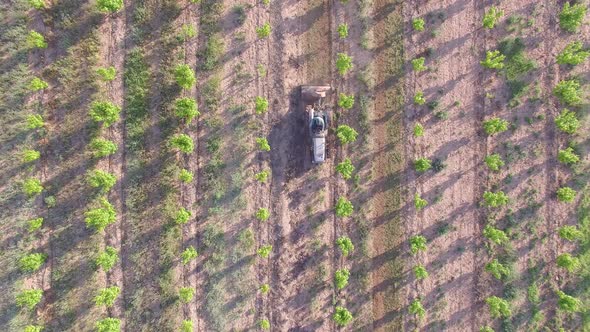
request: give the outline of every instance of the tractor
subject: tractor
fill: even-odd
[[[326,139],[328,132],[330,117],[329,109],[324,105],[323,101],[327,94],[331,89],[331,85],[303,85],[301,88],[301,97],[305,110],[308,114],[309,123],[308,123],[311,142],[311,160],[313,164],[320,164],[324,162],[327,156],[326,149]]]

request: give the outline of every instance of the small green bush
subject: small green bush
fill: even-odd
[[[504,61],[506,57],[505,55],[501,54],[499,50],[496,50],[492,51],[487,51],[486,54],[486,59],[482,61],[480,61],[480,64],[484,67],[490,69],[500,69],[504,68]]]
[[[193,322],[190,320],[184,320],[182,323],[180,331],[183,332],[192,332],[194,331]]]
[[[425,59],[424,57],[421,57],[414,59],[411,61],[413,70],[417,72],[420,72],[425,70],[428,68],[424,65],[425,63]]]
[[[106,198],[101,198],[99,204],[100,202],[100,207],[89,210],[85,212],[85,222],[88,228],[93,228],[96,232],[102,231],[109,225],[116,221],[116,212],[113,206],[108,202]]]
[[[186,169],[181,169],[179,175],[179,179],[181,182],[188,183],[192,182],[194,177],[193,173]]]
[[[107,67],[102,67],[97,69],[96,72],[100,79],[104,81],[113,81],[115,78],[117,73],[115,67],[111,66]]]
[[[97,0],[97,6],[98,10],[102,12],[113,13],[119,11],[123,6],[123,0]]]
[[[27,36],[26,41],[27,47],[32,48],[40,48],[42,49],[47,48],[48,44],[45,40],[44,36],[37,32],[32,30],[30,30]]]
[[[33,310],[37,304],[41,301],[43,295],[43,291],[39,289],[32,289],[28,290],[24,290],[16,295],[16,303],[18,307],[24,307],[30,310]]]
[[[267,152],[271,150],[271,148],[269,144],[267,139],[263,137],[258,137],[260,138],[256,138],[256,142],[260,151]]]
[[[414,161],[414,167],[417,172],[425,172],[431,168],[432,166],[431,161],[427,158],[419,158]]]
[[[270,287],[269,284],[265,284],[267,283],[263,284],[259,287],[259,288],[262,294],[266,294],[270,291]]]
[[[268,258],[268,257],[272,251],[273,248],[272,245],[263,245],[257,250],[257,254],[262,258]]]
[[[195,73],[190,67],[189,65],[185,64],[179,64],[175,67],[174,74],[177,83],[181,88],[188,89],[195,85],[196,81]]]
[[[425,267],[421,265],[417,265],[413,268],[414,274],[415,276],[418,280],[427,278],[429,275]]]
[[[29,325],[28,325],[24,328],[23,332],[41,332],[44,328],[43,326]],[[39,0],[34,0],[37,1],[41,1]]]
[[[425,20],[422,18],[416,18],[412,20],[412,26],[415,31],[419,31],[421,32],[425,30]]]
[[[345,158],[342,162],[337,165],[336,166],[336,171],[341,174],[344,179],[347,180],[351,178],[355,168],[350,159],[349,158]]]
[[[413,129],[413,133],[414,137],[422,137],[424,134],[424,127],[419,123],[415,124],[415,125]]]
[[[343,93],[340,93],[338,101],[338,106],[344,109],[350,109],[353,107],[354,103],[355,100],[354,95],[347,95]]]
[[[578,41],[574,41],[567,45],[563,51],[557,55],[556,59],[558,64],[577,65],[582,63],[590,56],[590,52],[584,49],[582,43]]]
[[[182,263],[186,265],[187,264],[198,257],[198,253],[196,249],[193,246],[189,246],[181,253],[181,257]]]
[[[419,252],[420,251],[426,251],[427,248],[426,243],[427,245],[427,240],[424,236],[420,235],[414,235],[416,236],[412,236],[409,240],[410,246],[410,250],[411,254],[415,254]]]
[[[348,31],[348,25],[345,23],[343,23],[338,26],[337,31],[340,38],[340,39],[344,39],[348,37],[349,32]]]
[[[335,206],[336,216],[339,217],[347,217],[351,215],[354,209],[354,208],[351,202],[346,198],[342,196],[340,197],[339,197]]]
[[[506,131],[508,128],[508,121],[498,118],[491,118],[491,119],[484,121],[483,124],[484,130],[488,135],[492,135]]]
[[[350,271],[348,269],[344,268],[343,269],[339,269],[335,272],[334,281],[335,279],[335,284],[337,289],[343,289],[348,283],[350,275]]]
[[[576,196],[576,191],[569,187],[562,187],[557,190],[557,199],[561,202],[572,203]]]
[[[418,193],[416,193],[414,199],[414,204],[417,211],[419,211],[421,210],[428,205],[428,201],[424,199],[422,199]]]
[[[339,125],[336,130],[336,135],[340,141],[340,143],[344,145],[345,144],[356,141],[358,134],[354,129],[346,125]]]
[[[579,157],[574,151],[572,147],[569,147],[563,150],[559,150],[558,154],[558,158],[559,162],[560,162],[567,165],[578,163],[580,159]]]
[[[270,213],[268,209],[264,208],[259,208],[255,215],[258,220],[261,221],[266,221],[270,217]]]
[[[196,292],[194,288],[190,287],[183,287],[179,289],[179,298],[182,303],[188,303],[193,299],[195,292]]]
[[[35,272],[43,265],[47,258],[47,254],[37,253],[31,253],[33,254],[28,254],[22,257],[19,261],[19,268],[24,272]]]
[[[270,323],[268,319],[262,319],[259,321],[259,325],[262,330],[269,330],[270,328]]]
[[[557,267],[558,266],[565,269],[570,273],[575,271],[579,269],[580,267],[580,262],[578,258],[573,256],[569,253],[565,253],[560,255],[556,258]]]
[[[118,254],[115,248],[107,246],[104,251],[100,252],[97,256],[95,260],[95,265],[99,268],[106,272],[110,271],[114,265],[115,265],[119,258]]]
[[[493,318],[505,317],[509,317],[512,315],[509,303],[505,300],[495,296],[493,296],[486,298],[486,302],[490,311],[490,313]]]
[[[337,239],[336,242],[341,251],[343,256],[348,256],[353,250],[354,252],[354,246],[350,238],[346,236],[342,236]]]
[[[99,291],[96,297],[95,295],[94,301],[95,305],[100,306],[111,307],[113,306],[116,299],[119,296],[120,292],[120,288],[116,286],[112,286],[112,287],[103,288],[99,290]]]
[[[268,37],[271,33],[271,28],[270,23],[266,22],[265,24],[261,26],[256,28],[256,33],[259,39],[263,39]]]
[[[121,110],[119,107],[109,102],[104,102],[94,101],[91,105],[90,109],[89,114],[94,121],[99,122],[103,122],[106,128],[111,125],[119,119],[119,114]]]
[[[575,113],[565,108],[554,120],[556,125],[559,130],[568,134],[574,134],[580,126],[580,123]]]
[[[262,171],[257,173],[254,175],[255,179],[261,183],[265,183],[267,180],[270,173],[268,170],[262,170]]]
[[[197,33],[196,27],[190,24],[183,24],[180,31],[178,37],[177,35],[177,40],[185,42],[195,37],[196,37]]]
[[[121,324],[120,320],[116,318],[112,318],[108,317],[98,321],[96,324],[96,331],[99,332],[120,332],[121,328],[120,326]]]
[[[44,198],[44,202],[48,208],[52,208],[56,206],[57,202],[55,197],[53,196],[48,196]]]
[[[485,270],[494,276],[495,278],[500,280],[510,274],[510,269],[506,267],[497,260],[499,259],[493,259],[492,261],[488,262],[485,266]]]
[[[176,134],[170,139],[169,143],[171,147],[180,151],[186,154],[190,154],[192,153],[194,149],[194,145],[193,141],[191,137],[185,134]]]
[[[176,100],[175,105],[175,115],[181,119],[185,120],[186,124],[190,124],[194,118],[200,115],[200,112],[198,111],[198,107],[197,103],[195,99],[186,97],[187,98],[181,98]]]
[[[37,91],[42,90],[48,88],[48,83],[37,77],[34,77],[29,84],[28,89],[32,91]]]
[[[29,115],[26,120],[28,129],[35,129],[43,127],[45,124],[43,119],[41,115],[36,114],[34,115]]]
[[[349,324],[352,321],[353,317],[351,313],[345,308],[340,306],[335,307],[335,312],[333,316],[333,319],[338,326],[345,326]]]
[[[584,233],[575,226],[569,225],[565,225],[560,228],[558,232],[559,236],[564,239],[570,241],[574,241],[579,240],[584,238]]]
[[[256,114],[262,114],[267,113],[269,104],[267,99],[263,97],[259,96],[258,95],[255,99],[255,110]]]
[[[174,217],[174,219],[175,223],[179,225],[187,223],[192,215],[192,213],[183,207],[180,207],[176,213]]]
[[[24,163],[28,163],[39,159],[40,157],[40,152],[35,150],[29,149],[27,149],[22,152],[22,160]]]
[[[42,192],[44,188],[42,185],[40,180],[35,178],[28,178],[24,181],[23,186],[23,191],[28,197],[32,197],[37,195],[41,193]]]
[[[578,105],[583,101],[581,96],[582,92],[580,83],[576,80],[561,80],[556,86],[553,91],[554,95],[563,103],[567,105]]]
[[[559,18],[560,27],[564,30],[572,33],[577,31],[579,27],[583,22],[584,18],[586,14],[586,4],[582,3],[571,5],[570,2],[566,2],[560,13]]]
[[[490,225],[486,225],[483,231],[483,233],[484,237],[485,237],[491,241],[496,244],[501,245],[508,242],[509,241],[508,237],[505,232]]]
[[[485,162],[489,169],[493,171],[499,171],[501,167],[505,164],[500,155],[496,153],[497,154],[492,154],[485,157]]]
[[[107,156],[114,154],[117,150],[117,145],[112,141],[105,139],[99,138],[95,138],[90,142],[89,146],[91,153],[94,158],[99,158]]]
[[[116,181],[116,176],[108,172],[100,170],[91,170],[93,171],[88,171],[87,176],[87,181],[90,186],[94,188],[101,188],[102,191],[108,191],[115,185]]]
[[[32,219],[27,222],[28,227],[27,228],[29,233],[31,233],[37,230],[42,227],[44,219],[45,218],[40,217],[38,218]]]
[[[491,6],[489,10],[484,13],[483,23],[483,27],[489,29],[493,29],[497,23],[498,20],[504,15],[503,11],[494,6]]]
[[[509,200],[508,196],[502,191],[495,192],[485,191],[483,195],[484,201],[484,205],[490,207],[499,207],[508,204]]]
[[[45,4],[43,0],[28,0],[29,5],[34,8],[39,10],[45,8]],[[27,332],[35,332],[35,330],[30,330],[32,331],[24,331]]]
[[[425,100],[424,94],[422,91],[418,91],[414,96],[413,100],[416,105],[422,105],[426,103],[426,98]]]
[[[558,290],[556,293],[558,296],[558,308],[567,312],[578,312],[582,311],[583,304],[580,300],[576,298],[566,294],[563,292]]]
[[[345,76],[353,67],[352,61],[352,57],[348,55],[345,53],[338,53],[337,56],[336,62],[336,66],[338,71],[341,76]]]
[[[413,300],[409,307],[409,311],[410,313],[415,315],[419,318],[423,318],[425,316],[426,312],[426,311],[421,303],[420,299],[418,298],[417,298]]]

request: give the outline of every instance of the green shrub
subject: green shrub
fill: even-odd
[[[109,224],[116,222],[116,213],[114,207],[108,202],[106,198],[100,198],[100,207],[89,210],[85,212],[85,222],[88,228],[93,228],[96,232],[103,231]]]
[[[57,202],[56,203],[56,198],[53,196],[48,196],[44,198],[44,202],[47,206],[48,208],[52,208],[56,206]]]
[[[335,307],[335,312],[333,316],[333,319],[338,326],[345,326],[349,324],[352,321],[353,317],[351,313],[345,308],[340,306]]]
[[[343,76],[347,74],[353,67],[352,61],[352,57],[348,55],[345,53],[339,53],[337,54],[336,65],[337,69],[340,75]]]
[[[111,307],[113,306],[116,299],[120,293],[120,288],[116,286],[112,286],[112,287],[103,288],[99,290],[99,291],[96,297],[95,295],[94,301],[95,305],[100,306]]]
[[[263,245],[257,250],[257,254],[262,258],[268,258],[268,257],[272,251],[273,248],[272,245]]]
[[[569,312],[578,312],[582,311],[583,302],[576,298],[566,294],[563,292],[558,290],[556,293],[558,296],[558,307],[562,310]]]
[[[500,69],[504,68],[504,61],[506,57],[505,55],[501,54],[499,50],[496,50],[492,51],[487,51],[486,54],[486,59],[482,61],[480,61],[480,64],[484,67],[490,69]]]
[[[576,65],[580,64],[585,61],[588,56],[590,56],[590,52],[584,49],[582,43],[578,41],[574,41],[567,45],[563,51],[557,55],[556,59],[558,64]]]
[[[491,316],[494,318],[505,317],[505,318],[510,317],[512,313],[511,314],[510,304],[505,300],[495,296],[493,296],[486,298],[486,302],[490,311]]]
[[[580,123],[575,113],[565,108],[554,120],[557,127],[560,131],[570,134],[574,134],[580,126]]]
[[[37,91],[42,90],[48,88],[48,83],[37,77],[34,77],[29,84],[28,89],[32,91]]]
[[[573,256],[572,255],[568,253],[564,253],[564,254],[559,255],[556,260],[557,266],[558,266],[565,269],[570,273],[575,271],[579,269],[580,267],[580,262],[578,258]]]
[[[193,173],[186,169],[181,169],[179,175],[179,179],[181,182],[188,183],[192,182],[194,177]]]
[[[340,143],[344,145],[345,144],[356,141],[358,134],[354,129],[346,125],[339,125],[336,130],[336,135],[340,141]]]
[[[41,228],[44,220],[44,218],[40,217],[38,218],[32,219],[27,222],[28,227],[27,228],[29,233],[31,233]]]
[[[580,3],[572,5],[568,2],[566,2],[560,13],[559,18],[560,27],[564,30],[568,32],[576,32],[578,28],[583,22],[584,18],[586,14],[586,4]]]
[[[485,270],[493,275],[495,278],[500,280],[504,277],[508,276],[510,273],[510,269],[506,267],[497,260],[499,259],[493,259],[492,261],[488,262],[485,266]]]
[[[427,245],[427,240],[424,236],[420,235],[414,235],[416,236],[412,236],[409,240],[410,246],[410,251],[412,254],[416,254],[420,251],[426,251],[427,248],[426,243]]]
[[[427,278],[429,275],[425,267],[421,265],[417,265],[413,268],[414,274],[415,276],[418,280]]]
[[[493,171],[499,171],[502,166],[504,166],[504,162],[499,154],[495,153],[497,154],[492,154],[485,157],[485,162],[489,169]]]
[[[348,256],[353,250],[354,252],[354,246],[350,238],[346,236],[342,236],[337,239],[336,242],[341,251],[343,256]]]
[[[418,193],[416,193],[414,199],[414,204],[417,211],[419,211],[428,205],[428,201],[424,199],[422,199]]]
[[[574,151],[572,147],[569,147],[563,150],[559,150],[558,154],[558,158],[559,162],[569,165],[569,164],[573,164],[579,162],[580,158],[579,157]]]
[[[94,188],[100,188],[104,191],[108,191],[115,185],[116,181],[116,176],[108,172],[100,170],[91,170],[93,171],[88,171],[87,176],[87,181],[90,186]]]
[[[267,99],[263,97],[259,96],[258,95],[255,99],[255,110],[256,114],[262,114],[267,113],[269,104]]]
[[[180,41],[187,41],[195,37],[196,37],[197,33],[196,27],[190,24],[182,24],[181,29],[177,38]]]
[[[16,303],[18,307],[24,307],[30,309],[28,310],[33,310],[37,304],[41,301],[43,295],[43,291],[39,289],[32,289],[28,290],[25,290],[16,295]]]
[[[45,8],[45,4],[43,0],[28,0],[29,5],[36,9],[40,10],[41,9]],[[33,332],[36,330],[32,330],[30,331],[24,331],[27,332]]]
[[[350,275],[350,271],[348,269],[345,268],[336,270],[334,278],[336,287],[338,289],[343,289],[348,283]]]
[[[270,174],[268,170],[262,170],[262,171],[257,173],[254,175],[255,179],[261,183],[265,183],[267,181],[269,174]]]
[[[417,172],[425,172],[431,168],[432,166],[431,161],[427,158],[419,158],[414,161],[414,167]]]
[[[192,246],[188,246],[181,254],[181,257],[182,263],[186,265],[187,264],[191,261],[198,257],[198,253],[196,249]]]
[[[120,332],[121,328],[120,327],[121,324],[119,319],[115,318],[111,318],[109,317],[98,321],[96,324],[96,331],[99,332]]]
[[[184,320],[182,323],[180,331],[183,332],[192,332],[194,331],[193,322],[190,320]]]
[[[270,287],[269,284],[265,284],[267,283],[263,284],[259,287],[259,288],[262,294],[266,294],[270,291]]]
[[[415,125],[413,129],[413,133],[414,137],[422,137],[424,133],[424,127],[419,123],[415,124]]]
[[[119,11],[123,6],[123,0],[97,0],[97,7],[99,11],[104,12],[108,12],[113,13]]]
[[[425,61],[425,59],[424,57],[421,57],[414,59],[411,61],[413,70],[417,72],[420,72],[425,70],[428,68],[424,65]]]
[[[268,319],[262,319],[259,321],[259,325],[262,330],[269,330],[270,328],[270,323]],[[271,0],[267,0],[269,1]]]
[[[258,220],[261,221],[266,221],[270,217],[270,213],[268,209],[264,208],[259,208],[255,215]]]
[[[576,191],[571,188],[567,187],[562,187],[557,190],[557,199],[562,202],[570,203],[574,200],[576,195]]]
[[[175,223],[179,225],[187,223],[192,215],[192,213],[183,207],[180,207],[176,213],[174,217],[174,219]]]
[[[37,253],[31,253],[33,254],[28,254],[22,257],[19,261],[19,268],[24,272],[35,272],[43,265],[47,258],[47,254]]]
[[[260,151],[267,152],[271,150],[271,148],[269,144],[267,139],[263,137],[258,137],[260,138],[256,138],[256,142]]]
[[[350,109],[353,107],[354,103],[355,100],[354,95],[347,95],[343,93],[340,93],[339,95],[338,106],[344,109]]]
[[[578,105],[583,101],[581,96],[582,92],[580,83],[576,80],[561,80],[556,86],[553,91],[554,95],[563,103],[567,105]]]
[[[351,202],[346,198],[342,196],[340,197],[339,197],[335,206],[335,209],[337,217],[347,217],[351,215],[354,209],[354,208]]]
[[[558,232],[559,236],[564,239],[570,241],[574,241],[579,240],[584,238],[584,236],[583,232],[579,230],[576,226],[569,225],[565,225],[560,228]]]
[[[194,118],[200,115],[198,108],[197,101],[192,98],[181,98],[176,100],[175,105],[175,115],[180,118],[185,120],[186,124],[190,124]]]
[[[489,10],[484,13],[483,22],[483,27],[489,29],[493,29],[497,23],[498,20],[504,15],[503,11],[494,6],[491,6]]]
[[[28,178],[24,181],[23,186],[23,191],[28,197],[32,197],[37,195],[41,193],[42,192],[44,188],[42,185],[40,180],[35,178]]]
[[[191,287],[183,287],[179,289],[179,298],[182,303],[189,303],[193,298],[195,293],[195,289]]]
[[[40,158],[40,152],[35,150],[29,149],[27,149],[23,151],[22,156],[22,160],[24,163],[28,163],[36,160]]]
[[[262,39],[266,38],[270,35],[271,31],[271,28],[270,23],[266,22],[265,24],[261,26],[256,28],[256,33],[258,37],[258,38]]]
[[[196,84],[196,79],[195,74],[188,64],[178,64],[175,68],[174,72],[175,80],[179,86],[185,89],[189,89]]]
[[[100,268],[106,272],[110,271],[113,266],[115,265],[119,258],[116,249],[112,247],[107,246],[104,251],[100,252],[95,259],[95,263],[98,268]]]
[[[207,41],[206,46],[203,52],[203,68],[206,70],[211,70],[215,68],[219,65],[219,62],[224,53],[224,45],[223,40],[218,34],[214,34],[209,37]]]
[[[509,241],[508,237],[505,232],[490,225],[486,225],[483,231],[483,235],[489,240],[496,244],[501,245],[508,242]]]
[[[343,39],[347,38],[349,33],[348,30],[348,25],[345,23],[343,23],[338,26],[337,31],[340,38]]]
[[[426,100],[422,91],[418,91],[414,96],[414,103],[417,105],[421,105],[425,104]]]
[[[42,326],[30,325],[26,325],[23,331],[24,332],[40,332],[45,328]],[[42,1],[40,0],[33,0],[36,1]]]
[[[422,318],[425,316],[426,312],[426,311],[421,303],[420,299],[418,298],[417,298],[413,300],[409,307],[409,312],[412,314],[416,315],[417,317]]]
[[[41,49],[47,48],[48,44],[45,40],[44,36],[37,32],[32,30],[30,30],[27,36],[26,41],[27,47],[32,48],[43,48]]]
[[[508,128],[508,121],[498,118],[492,118],[483,122],[484,131],[489,135],[493,135],[494,134],[503,132],[507,130]]]
[[[355,168],[350,159],[345,157],[344,161],[343,161],[336,166],[336,171],[341,174],[344,179],[347,180],[351,178]]]
[[[494,192],[485,191],[483,195],[484,201],[484,205],[490,207],[499,207],[508,204],[509,200],[508,196],[502,191]]]
[[[98,158],[108,156],[114,154],[117,150],[117,145],[113,142],[109,140],[100,138],[95,138],[90,142],[89,147],[93,157]]]
[[[185,134],[176,134],[170,139],[169,143],[171,147],[180,151],[186,154],[190,154],[192,153],[194,149],[194,145],[193,141],[191,137]]]
[[[425,20],[422,18],[416,18],[412,20],[412,26],[415,31],[424,31],[425,27]]]
[[[99,77],[104,81],[113,81],[115,78],[117,73],[115,67],[111,66],[107,67],[102,67],[97,69],[96,72]]]
[[[29,115],[26,120],[28,129],[35,129],[43,127],[45,123],[41,115],[36,114],[34,115]]]
[[[90,109],[89,114],[94,121],[99,122],[103,122],[106,128],[111,125],[119,119],[119,114],[121,110],[119,107],[109,102],[104,102],[94,101],[91,105]]]

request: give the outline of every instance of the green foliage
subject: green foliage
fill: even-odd
[[[108,172],[96,169],[96,170],[88,171],[87,176],[87,181],[90,186],[94,188],[101,188],[102,191],[108,191],[115,185],[116,181],[116,176]]]
[[[182,24],[180,32],[177,38],[181,41],[187,41],[195,37],[196,37],[197,33],[196,27],[190,24]]]
[[[25,290],[16,295],[16,303],[18,307],[24,307],[30,309],[28,310],[33,310],[38,303],[40,302],[43,295],[43,291],[39,289],[32,289],[28,290]]]
[[[414,96],[414,103],[417,105],[421,105],[425,104],[426,100],[422,91],[418,91]]]
[[[344,109],[350,109],[353,107],[354,103],[355,100],[354,95],[347,95],[343,93],[340,93],[339,96],[338,102],[338,106]]]
[[[501,245],[508,242],[509,241],[508,237],[505,232],[492,226],[488,224],[489,225],[486,225],[483,231],[483,235],[489,240],[496,244]]]
[[[120,288],[116,286],[111,286],[113,287],[109,287],[100,289],[97,295],[94,299],[94,301],[95,305],[100,306],[110,307],[113,306],[116,299],[120,293]]]
[[[29,115],[26,120],[28,129],[35,129],[40,128],[44,126],[44,121],[41,115],[36,114],[34,115]]]
[[[582,43],[578,41],[574,41],[567,45],[563,51],[557,55],[556,59],[558,64],[576,65],[581,64],[584,60],[590,56],[590,52],[584,49]]]
[[[33,325],[28,325],[24,328],[23,332],[41,332],[44,328],[45,327]]]
[[[350,275],[350,271],[348,269],[344,268],[343,269],[339,269],[335,272],[334,281],[335,279],[335,284],[337,289],[343,289],[348,283]]]
[[[23,183],[23,191],[28,197],[32,197],[37,195],[41,193],[42,192],[44,188],[42,185],[40,180],[35,178],[27,178]]]
[[[336,135],[342,144],[345,144],[356,141],[358,134],[354,129],[346,125],[339,125],[336,130]]]
[[[271,150],[271,148],[269,144],[267,139],[263,137],[258,137],[260,138],[256,138],[256,142],[260,151],[267,152]]]
[[[422,137],[424,133],[424,127],[420,123],[416,123],[413,129],[413,133],[414,137]]]
[[[428,201],[424,199],[422,199],[418,193],[416,193],[414,199],[414,203],[416,210],[420,211],[422,209],[428,205]]]
[[[479,331],[480,332],[495,332],[491,327],[487,326],[484,326],[480,328]]]
[[[423,57],[418,57],[420,58],[416,58],[411,61],[413,70],[417,72],[420,72],[425,70],[428,68],[424,65],[425,61],[425,58]]]
[[[174,217],[174,219],[175,223],[179,225],[187,223],[192,215],[192,213],[183,207],[180,207],[176,213]]]
[[[426,269],[423,265],[416,265],[413,269],[416,279],[424,279],[428,277],[429,275]]]
[[[262,170],[262,171],[257,173],[254,175],[255,179],[261,183],[265,183],[267,180],[270,173],[268,170]]]
[[[206,46],[203,52],[203,68],[206,70],[211,70],[218,66],[220,60],[224,53],[224,45],[223,40],[218,34],[214,34],[209,37],[207,41]]]
[[[179,298],[182,303],[189,303],[193,298],[195,294],[195,289],[192,287],[183,287],[179,289]]]
[[[257,96],[255,99],[255,110],[256,114],[263,114],[267,112],[269,104],[267,99],[265,97]]]
[[[508,196],[502,191],[494,192],[485,191],[483,195],[484,200],[484,204],[489,207],[499,207],[508,204],[509,200]]]
[[[184,320],[182,323],[180,331],[183,332],[192,332],[194,331],[193,322],[190,320]]]
[[[108,317],[101,320],[97,321],[96,326],[96,331],[99,332],[120,332],[120,324],[121,326],[120,320],[116,318],[112,318]]]
[[[42,90],[48,88],[48,83],[37,77],[34,77],[29,84],[28,89],[32,91],[37,91]]]
[[[47,258],[47,254],[37,253],[31,253],[33,254],[28,254],[22,257],[19,261],[19,268],[24,272],[34,272],[38,270],[43,264]]]
[[[569,225],[565,225],[560,228],[558,233],[560,237],[566,240],[571,241],[576,241],[584,238],[584,233],[575,226]]]
[[[580,126],[580,123],[575,113],[565,108],[554,120],[556,125],[559,130],[568,134],[574,134]]]
[[[349,158],[345,158],[342,162],[337,165],[336,166],[336,171],[341,174],[344,179],[347,180],[351,178],[355,168],[350,159]]]
[[[270,328],[270,323],[268,319],[263,319],[259,321],[259,325],[262,330],[269,330]]]
[[[107,67],[102,67],[97,69],[96,72],[99,77],[104,81],[113,81],[115,78],[117,73],[115,67],[111,66]]]
[[[22,152],[22,160],[24,163],[28,163],[36,160],[40,158],[40,152],[35,150],[29,149],[27,149]]]
[[[119,107],[109,102],[104,102],[94,101],[91,105],[89,114],[94,121],[99,122],[103,122],[106,128],[111,125],[119,119],[119,114],[121,110]]]
[[[580,267],[580,262],[578,258],[573,256],[569,253],[565,253],[560,255],[556,258],[557,267],[558,266],[565,269],[569,272],[573,272],[579,269]]]
[[[569,147],[563,150],[559,150],[558,154],[558,158],[559,162],[563,163],[568,165],[577,163],[580,159],[579,157],[574,151],[572,147]]]
[[[176,81],[179,86],[185,89],[189,89],[196,84],[196,79],[195,74],[188,64],[178,64],[175,68],[174,72],[174,76]]]
[[[182,263],[186,265],[187,264],[192,260],[198,257],[198,253],[196,249],[192,246],[188,246],[181,254],[181,257]]]
[[[422,18],[416,18],[412,20],[412,26],[415,31],[424,31],[425,27],[425,20]]]
[[[562,187],[557,190],[557,199],[562,202],[571,203],[575,199],[576,195],[576,191],[569,187]]]
[[[499,154],[495,153],[497,154],[492,154],[485,157],[485,162],[489,169],[493,171],[499,171],[499,170],[503,165],[504,167],[504,162]]]
[[[270,291],[270,287],[269,284],[265,284],[267,283],[263,284],[262,284],[259,289],[260,289],[260,290],[262,294],[266,294]]]
[[[119,258],[116,249],[112,247],[107,246],[104,251],[100,252],[97,256],[95,260],[96,266],[106,272],[110,271],[113,266],[115,265]]]
[[[339,217],[347,217],[351,215],[354,209],[354,208],[351,202],[346,198],[342,196],[337,200],[337,202],[335,206],[336,215]]]
[[[420,235],[414,235],[416,236],[412,236],[409,240],[410,246],[410,251],[412,254],[416,254],[420,251],[426,251],[427,248],[426,243],[427,245],[427,240],[424,236]]]
[[[44,220],[44,218],[40,217],[38,218],[32,219],[27,222],[28,226],[27,228],[29,233],[31,233],[41,228]]]
[[[112,13],[119,11],[123,6],[123,0],[97,0],[97,7],[99,11],[107,13],[109,12]]]
[[[485,270],[493,275],[495,278],[500,280],[504,277],[508,276],[510,273],[510,269],[506,267],[497,260],[499,259],[493,259],[492,261],[488,262],[485,266]]]
[[[197,101],[192,98],[184,97],[186,98],[181,98],[176,100],[175,105],[175,115],[180,118],[185,120],[186,124],[190,124],[194,118],[200,115],[198,108]]]
[[[569,295],[568,295],[563,292],[559,290],[555,293],[558,295],[558,307],[562,310],[569,312],[580,312],[582,309],[583,302],[578,299]]]
[[[189,183],[193,181],[194,175],[193,173],[186,169],[181,169],[179,175],[179,179],[180,181],[185,183]]]
[[[193,141],[191,137],[185,134],[176,134],[170,139],[169,143],[171,147],[180,151],[186,154],[190,154],[192,153],[194,149],[194,145]]]
[[[354,252],[354,246],[350,238],[346,236],[342,236],[337,239],[336,242],[341,251],[343,256],[348,256],[353,250]]]
[[[337,54],[336,65],[337,69],[340,75],[343,76],[347,74],[353,67],[352,61],[352,57],[348,55],[345,53],[339,53]]]
[[[268,209],[264,208],[259,208],[255,215],[258,220],[261,221],[266,221],[270,217],[270,213]]]
[[[89,147],[93,157],[98,158],[108,156],[114,154],[117,150],[117,145],[112,141],[105,139],[99,138],[95,138],[90,142]]]
[[[420,158],[414,161],[414,167],[417,172],[425,172],[431,168],[432,167],[431,160],[430,160],[427,158]]]
[[[426,312],[426,311],[421,303],[420,299],[418,298],[417,298],[413,300],[409,307],[409,312],[412,314],[416,315],[417,317],[422,318],[425,316]]]
[[[352,321],[353,317],[351,313],[345,308],[338,305],[335,309],[335,314],[333,315],[333,319],[338,326],[345,326],[349,324]]]
[[[490,119],[483,122],[484,132],[485,130],[486,134],[491,135],[498,133],[505,132],[508,128],[508,121],[495,117]]]
[[[32,48],[43,48],[41,49],[47,48],[48,44],[45,40],[44,36],[37,32],[33,30],[30,30],[26,38],[26,43],[27,47]]]
[[[490,313],[493,318],[504,317],[510,317],[512,313],[511,314],[510,304],[505,300],[501,298],[495,296],[491,296],[485,300],[489,307]]]
[[[501,54],[499,50],[496,50],[492,51],[487,51],[486,54],[486,59],[482,61],[480,61],[480,64],[484,67],[490,69],[500,69],[504,68],[504,61],[506,57],[505,55]]]
[[[564,30],[571,33],[576,32],[578,28],[583,22],[584,18],[586,14],[586,6],[584,3],[580,3],[572,5],[568,2],[566,2],[559,16],[560,27]]]
[[[503,11],[494,6],[491,6],[489,10],[484,13],[483,23],[483,27],[489,29],[493,29],[497,23],[498,20],[504,15]]]
[[[116,218],[116,213],[114,207],[108,202],[106,198],[100,198],[100,208],[95,208],[85,212],[85,222],[88,228],[93,228],[96,232],[102,231],[109,225],[115,222]]]
[[[505,72],[508,81],[509,87],[511,87],[513,97],[518,95],[518,91],[523,89],[526,85],[526,84],[518,80],[523,76],[536,67],[535,62],[525,56],[525,43],[519,38],[509,38],[500,42],[499,47],[500,53],[506,56],[506,61],[504,62]],[[516,87],[520,87],[520,89],[516,89]]]
[[[556,86],[553,91],[554,95],[563,103],[567,105],[578,105],[583,101],[581,96],[582,92],[580,83],[576,80],[571,80],[563,80],[559,82]]]
[[[272,245],[263,245],[257,250],[257,254],[262,258],[268,258],[268,257],[272,251],[273,248]]]
[[[45,4],[43,0],[28,0],[29,5],[34,8],[39,10],[45,8]],[[32,331],[27,331],[29,332],[33,332],[36,330],[30,330]],[[25,332],[27,332],[26,330]]]
[[[338,26],[337,30],[338,34],[341,39],[343,39],[347,38],[349,33],[348,30],[348,26],[346,23],[342,23]]]
[[[259,27],[256,28],[256,33],[258,37],[258,38],[262,39],[266,38],[270,35],[271,31],[271,29],[270,22],[269,24],[268,22],[263,25]]]
[[[44,202],[47,206],[48,208],[52,208],[56,206],[57,203],[56,200],[55,196],[48,196],[44,198]]]

